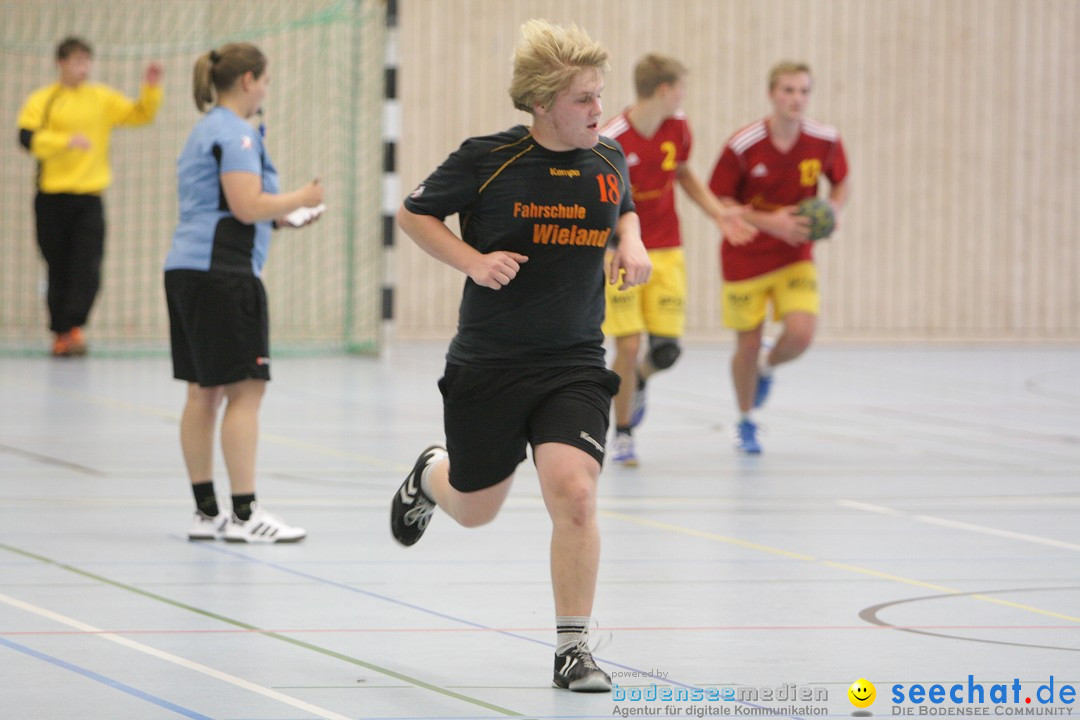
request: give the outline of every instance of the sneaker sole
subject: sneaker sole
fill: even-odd
[[[610,692],[612,687],[600,678],[588,681],[580,682],[575,686],[563,686],[553,679],[552,687],[560,689],[565,689],[572,692],[597,693]]]
[[[259,539],[251,540],[244,538],[224,538],[225,542],[234,543],[263,544],[282,544],[299,542],[305,539],[306,535],[296,538],[287,538],[267,540],[261,540]]]

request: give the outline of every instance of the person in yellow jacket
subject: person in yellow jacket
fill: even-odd
[[[86,341],[82,330],[99,289],[105,232],[102,192],[110,185],[109,142],[114,127],[144,125],[153,121],[163,97],[160,63],[152,62],[146,68],[140,95],[136,102],[106,85],[87,82],[93,61],[91,45],[80,37],[68,37],[57,46],[56,55],[59,68],[59,80],[32,93],[18,113],[19,143],[38,160],[38,191],[35,198],[37,242],[48,267],[48,304],[51,331],[56,335],[51,352],[55,357],[86,354]]]

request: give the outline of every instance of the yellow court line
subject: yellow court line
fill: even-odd
[[[817,562],[817,559],[811,556],[726,536],[667,523],[638,517],[612,511],[600,510],[599,514],[605,516],[619,519],[636,524],[686,535],[711,540],[715,540],[727,544],[808,562]]]
[[[1063,614],[1024,604],[980,594],[969,594],[961,590],[845,563],[819,559],[812,556],[718,534],[617,512],[600,510],[600,515],[642,526],[708,540],[819,565],[931,590],[945,594],[956,595],[965,595],[972,598],[1049,617],[1080,623],[1080,617]]]

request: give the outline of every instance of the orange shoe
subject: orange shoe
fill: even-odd
[[[52,355],[55,357],[62,357],[81,356],[86,354],[87,350],[87,345],[83,334],[80,328],[76,327],[67,332],[57,334],[52,347]]]
[[[76,327],[71,328],[69,335],[71,346],[69,354],[80,356],[87,354],[88,346],[83,332],[80,327]]]

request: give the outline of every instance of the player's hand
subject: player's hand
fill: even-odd
[[[148,64],[144,72],[144,84],[151,86],[156,86],[160,84],[163,73],[163,67],[159,62],[154,61]]]
[[[757,234],[758,230],[742,217],[750,210],[748,206],[741,206],[725,207],[722,213],[713,217],[724,238],[733,245],[738,246],[744,245],[752,241]]]
[[[792,246],[797,246],[809,242],[810,219],[797,214],[797,209],[794,205],[780,209],[772,214],[773,225],[768,232]]]
[[[90,150],[91,146],[90,140],[84,135],[80,133],[73,133],[67,145],[68,149]]]
[[[612,254],[608,271],[609,284],[614,284],[621,282],[617,290],[625,290],[631,287],[645,283],[651,274],[652,264],[646,249],[639,243],[620,243]]]
[[[319,179],[317,178],[300,188],[297,192],[302,206],[307,207],[315,207],[323,202],[324,190]]]
[[[477,284],[490,289],[499,290],[515,278],[522,264],[528,261],[528,257],[518,253],[507,251],[496,251],[479,255],[467,274]]]

